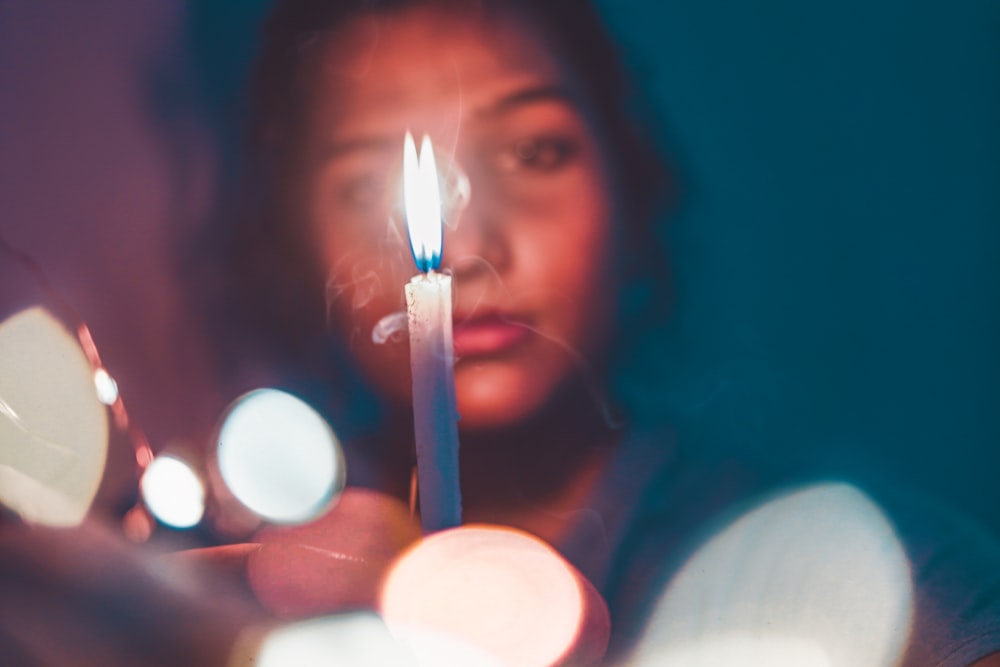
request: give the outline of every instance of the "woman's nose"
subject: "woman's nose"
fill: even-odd
[[[466,205],[451,219],[446,220],[442,254],[442,265],[457,275],[467,275],[478,273],[501,273],[507,269],[511,259],[509,231],[501,224],[502,211],[485,188],[477,189],[472,182]]]

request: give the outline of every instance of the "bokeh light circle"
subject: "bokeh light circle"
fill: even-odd
[[[346,614],[314,618],[275,628],[265,636],[251,658],[240,661],[230,661],[230,664],[253,664],[259,667],[325,667],[329,665],[349,665],[353,667],[404,667],[417,664],[413,656],[391,634],[378,616],[372,613],[359,612]]]
[[[94,373],[94,384],[98,400],[103,404],[108,406],[112,405],[117,401],[119,394],[117,383],[104,368],[98,368]]]
[[[61,527],[75,526],[83,521],[99,489],[107,457],[109,426],[106,407],[97,400],[90,361],[70,328],[43,305],[34,305],[0,320],[0,504],[29,522]]]
[[[738,517],[727,517],[667,583],[651,611],[641,639],[626,664],[630,667],[657,667],[663,664],[702,667],[737,663],[749,667],[828,667],[887,666],[900,664],[911,630],[914,599],[909,559],[889,517],[867,493],[848,483],[829,481],[787,490],[759,500]]]
[[[141,479],[140,486],[143,500],[152,515],[166,525],[181,529],[193,527],[198,524],[204,514],[205,506],[205,488],[200,478],[188,464],[179,458],[167,454],[156,457],[147,467]]]
[[[276,523],[297,524],[314,519],[331,506],[345,485],[345,467],[339,442],[329,424],[309,404],[286,392],[275,389],[258,389],[243,396],[230,407],[219,430],[217,455],[220,474],[230,492],[245,506],[260,517]]]
[[[502,664],[523,667],[547,667],[558,664],[595,664],[606,650],[609,625],[606,607],[593,588],[552,548],[534,536],[512,529],[481,525],[470,525],[431,534],[401,556],[386,577],[378,607],[390,630],[427,664],[466,664],[447,662],[442,651],[468,645]]]

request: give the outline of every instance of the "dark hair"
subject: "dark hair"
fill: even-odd
[[[321,271],[310,263],[312,256],[305,234],[283,208],[281,188],[295,171],[297,123],[307,102],[309,59],[325,36],[351,19],[364,14],[390,12],[421,5],[481,12],[510,13],[536,27],[578,78],[604,140],[626,212],[625,231],[629,252],[627,284],[636,288],[624,297],[623,330],[633,330],[637,317],[646,326],[653,314],[661,314],[670,299],[663,246],[653,230],[671,196],[669,173],[650,131],[648,105],[627,71],[601,16],[588,0],[278,0],[264,27],[262,45],[250,80],[246,167],[240,186],[243,205],[226,244],[232,287],[230,304],[236,308],[237,321],[254,332],[267,347],[315,364],[316,343],[322,344],[325,312]]]

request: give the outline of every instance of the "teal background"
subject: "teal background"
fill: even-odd
[[[665,139],[679,171],[681,197],[670,233],[678,291],[676,323],[687,356],[682,384],[715,405],[703,408],[706,420],[718,419],[753,434],[747,442],[806,449],[847,472],[875,463],[884,472],[960,504],[999,529],[1000,346],[1000,4],[989,0],[962,0],[954,3],[890,0],[805,3],[788,0],[669,2],[604,0],[605,11],[636,62],[667,126]]]

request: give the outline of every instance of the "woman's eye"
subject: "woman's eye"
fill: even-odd
[[[552,171],[566,164],[574,155],[576,151],[576,145],[571,140],[555,137],[537,137],[533,138],[518,140],[502,151],[499,157],[499,165],[502,171],[509,172],[520,170]]]
[[[380,178],[374,174],[366,174],[349,180],[337,189],[336,194],[339,202],[343,205],[355,208],[369,208],[381,202],[385,186],[384,179]]]

